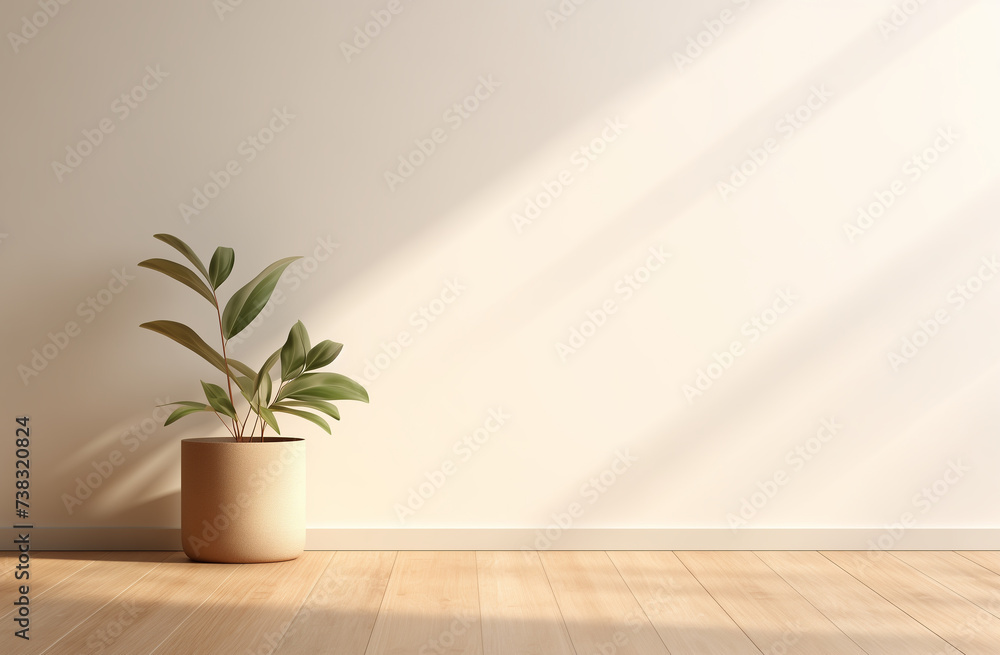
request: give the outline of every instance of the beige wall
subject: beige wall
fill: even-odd
[[[188,419],[164,429],[157,401],[193,398],[213,370],[138,323],[159,318],[182,320],[211,335],[211,310],[188,291],[135,264],[171,251],[151,238],[154,231],[175,233],[206,255],[220,243],[236,248],[235,281],[288,254],[309,256],[283,277],[274,309],[234,351],[258,364],[300,317],[314,336],[346,343],[337,370],[366,382],[371,405],[345,404],[333,437],[287,418],[285,432],[309,436],[309,527],[507,529],[728,528],[737,516],[745,529],[996,528],[1000,295],[1000,237],[997,6],[989,2],[609,2],[400,0],[388,2],[69,2],[16,0],[0,8],[6,49],[0,55],[4,96],[0,164],[2,190],[3,420],[30,414],[33,431],[32,518],[39,527],[177,527],[180,438],[222,434],[215,419]],[[0,449],[3,477],[13,471],[13,447]]]

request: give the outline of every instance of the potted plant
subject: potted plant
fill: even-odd
[[[341,414],[331,400],[370,400],[363,386],[341,374],[317,371],[334,361],[344,346],[327,339],[311,346],[305,326],[299,320],[292,327],[284,344],[270,355],[257,370],[227,355],[227,342],[242,332],[263,310],[285,268],[299,257],[289,257],[273,263],[233,294],[223,307],[216,293],[234,268],[235,254],[232,248],[217,247],[207,267],[188,245],[173,235],[155,234],[156,238],[180,252],[195,268],[159,258],[145,260],[138,265],[165,274],[195,291],[215,309],[221,353],[185,324],[167,320],[144,322],[141,327],[164,335],[199,355],[224,375],[225,386],[201,381],[206,402],[184,401],[167,404],[176,407],[163,425],[198,412],[213,412],[230,433],[230,437],[182,439],[181,533],[184,552],[193,560],[217,562],[262,562],[294,559],[302,553],[305,540],[305,442],[302,438],[281,436],[276,414],[288,414],[308,420],[330,433],[330,426],[322,415],[339,420]],[[278,436],[264,436],[268,426]],[[272,379],[272,370],[278,366],[277,378]]]

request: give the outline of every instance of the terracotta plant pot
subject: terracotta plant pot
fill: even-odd
[[[305,508],[306,472],[305,439],[265,436],[263,442],[237,442],[227,437],[183,439],[181,445],[181,534],[184,552],[194,561],[236,563],[275,562],[293,559],[302,554],[305,543]]]

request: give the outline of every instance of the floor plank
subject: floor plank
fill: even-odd
[[[560,607],[570,636],[577,653],[589,655],[593,653],[614,653],[618,655],[667,655],[668,651],[637,601],[607,554],[601,551],[550,551],[539,554],[556,600]]]
[[[874,562],[870,559],[872,553],[853,551],[823,551],[825,556],[958,649],[966,655],[996,655],[1000,650],[1000,620],[931,579],[921,574],[888,553],[880,553],[880,557]]]
[[[428,551],[399,553],[365,654],[370,655],[412,655],[416,653],[443,655],[482,655],[482,647],[475,553],[470,551],[440,552]]]
[[[105,559],[110,555],[105,552],[44,552],[40,551],[31,553],[27,579],[16,579],[11,571],[4,581],[9,580],[12,588],[27,584],[29,588],[31,601],[36,601],[54,589],[66,579],[97,561]],[[0,616],[0,620],[4,620],[14,612],[13,608]]]
[[[88,562],[55,586],[42,599],[32,597],[30,639],[18,644],[15,652],[19,655],[36,655],[46,650],[125,590],[135,584],[173,553],[167,552],[116,552],[102,555],[102,559]],[[5,635],[10,631],[4,630]]]
[[[1000,576],[952,551],[902,551],[891,553],[897,558],[961,596],[996,616],[1000,618]]]
[[[197,610],[240,565],[231,564],[209,565],[193,562],[183,553],[174,553],[140,580],[105,605],[56,643],[45,655],[75,655],[100,652],[108,654],[120,653],[132,655],[149,653]]]
[[[538,554],[532,551],[477,552],[477,563],[481,608],[484,655],[576,655]]]
[[[333,644],[338,655],[364,655],[387,587],[396,557],[396,552],[366,552],[338,551],[319,579],[278,646],[275,655],[320,655],[330,653]]]
[[[160,655],[173,655],[178,652],[187,655],[215,655],[221,653],[268,652],[276,647],[315,583],[332,558],[333,553],[307,551],[297,559],[285,562],[240,565],[193,614],[151,652]],[[222,566],[214,564],[202,565],[211,567]]]
[[[992,551],[959,551],[958,554],[1000,575],[1000,552]]]
[[[757,553],[759,557],[865,651],[870,655],[941,655],[945,653],[960,655],[952,646],[817,552],[778,552],[769,551]]]
[[[176,653],[391,655],[795,655],[860,655],[998,655],[1000,641],[1000,552],[901,552],[872,554],[863,552],[400,552],[310,552],[292,562],[252,565],[195,564],[177,552],[35,552],[31,561],[31,642],[15,639],[12,628],[0,632],[0,653],[59,655],[100,652],[106,655],[172,655]],[[14,590],[13,570],[9,569],[0,589]]]
[[[697,653],[701,655],[760,655],[760,651],[748,637],[680,561],[674,553],[669,551],[619,551],[608,553],[647,616],[671,653]]]
[[[863,651],[831,622],[752,552],[679,552],[678,557],[701,582],[717,601],[764,653],[779,652],[806,655],[864,655]]]

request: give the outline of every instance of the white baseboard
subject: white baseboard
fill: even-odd
[[[526,549],[549,550],[872,550],[1000,550],[1000,529],[938,528],[910,529],[900,536],[878,528],[836,529],[745,529],[734,532],[728,529],[629,529],[625,528],[585,529],[530,529],[397,528],[391,529],[363,528],[309,528],[305,547],[309,550],[511,550]],[[31,547],[35,550],[181,550],[178,528],[39,527],[31,530]],[[18,531],[3,528],[0,550],[14,550]]]

